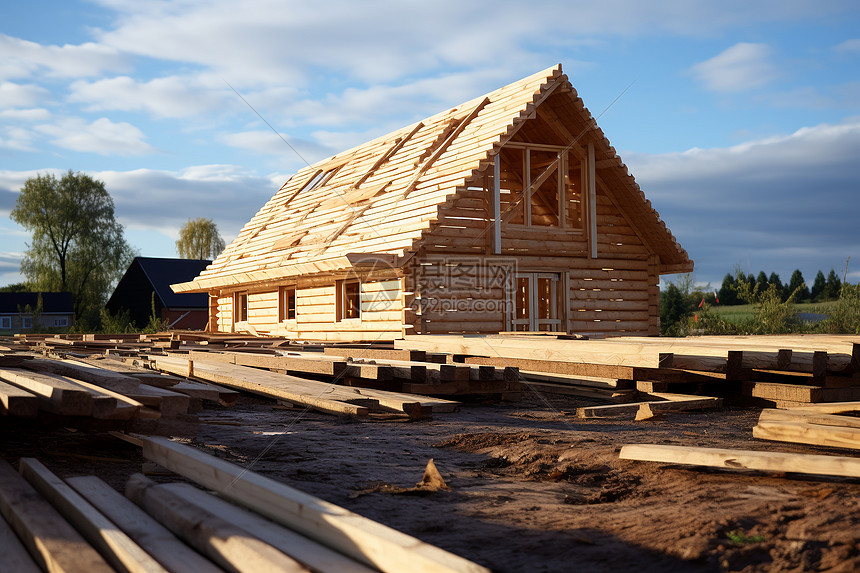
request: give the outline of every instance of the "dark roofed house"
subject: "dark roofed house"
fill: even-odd
[[[107,310],[113,314],[128,310],[132,321],[138,328],[146,327],[152,314],[154,303],[156,315],[171,328],[196,330],[205,328],[208,318],[208,295],[204,293],[178,294],[173,292],[169,285],[176,282],[192,280],[212,262],[207,260],[136,257],[118,284],[106,305]]]
[[[61,328],[73,326],[74,322],[74,303],[72,294],[68,292],[18,292],[12,293],[2,292],[0,296],[0,331],[18,332],[31,330],[35,327]],[[41,309],[39,312],[39,300],[41,296]]]

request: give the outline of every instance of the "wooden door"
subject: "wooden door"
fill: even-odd
[[[512,331],[560,331],[562,310],[559,273],[520,272],[515,274],[513,291],[514,297],[512,325]]]

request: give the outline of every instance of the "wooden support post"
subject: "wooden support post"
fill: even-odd
[[[594,259],[598,258],[597,245],[598,241],[597,234],[596,184],[595,155],[593,143],[589,142],[587,148],[587,166],[588,222],[589,228],[588,233],[590,258]]]
[[[500,176],[501,153],[498,153],[495,157],[493,168],[493,189],[492,193],[493,225],[493,254],[501,254],[501,227],[502,223],[501,216],[500,185]]]

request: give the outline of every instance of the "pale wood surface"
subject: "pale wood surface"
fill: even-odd
[[[52,506],[36,492],[30,484],[4,460],[0,460],[0,512],[27,548],[30,554],[43,569],[55,573],[113,573],[114,570]]]
[[[239,573],[309,573],[310,571],[293,559],[253,536],[243,529],[187,501],[173,492],[162,488],[141,474],[134,474],[127,483],[126,496],[144,509],[174,533],[225,569]]]
[[[93,399],[91,394],[80,386],[72,383],[60,376],[9,368],[11,369],[0,369],[0,378],[32,393],[39,397],[39,407],[50,412],[66,415],[90,415],[93,408]]]
[[[17,386],[0,381],[0,412],[18,417],[35,417],[37,413],[39,400],[37,396]]]
[[[765,471],[786,472],[853,477],[860,477],[860,458],[762,451],[725,449],[651,444],[634,444],[623,446],[619,454],[619,459],[660,462],[732,469],[743,469]]]
[[[41,573],[41,569],[36,564],[5,519],[0,516],[0,547],[4,553],[0,559],[0,573]]]
[[[468,572],[477,573],[489,573],[485,568],[412,537],[334,505],[189,447],[160,438],[143,438],[145,457],[263,515],[386,573],[399,573],[405,571],[417,573]]]
[[[67,484],[34,458],[20,458],[20,473],[46,499],[95,547],[114,568],[129,573],[167,573],[164,568],[125,534],[117,529],[114,524],[84,499]]]
[[[777,441],[794,442],[825,446],[855,449],[860,449],[860,428],[823,425],[802,422],[776,421],[760,421],[753,429],[753,436],[757,438]]]
[[[168,570],[173,572],[218,573],[222,570],[181,541],[167,529],[133,503],[96,476],[71,477],[66,480],[77,492],[115,524]]]
[[[239,527],[314,570],[326,573],[370,573],[375,570],[326,547],[308,538],[245,509],[216,497],[188,484],[181,483],[161,484],[159,487],[175,493],[184,499]]]

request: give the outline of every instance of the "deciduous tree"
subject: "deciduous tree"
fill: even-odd
[[[214,259],[225,247],[225,242],[221,237],[216,225],[211,219],[197,218],[187,222],[180,230],[180,236],[176,243],[177,250],[181,258],[190,259]]]
[[[59,180],[51,174],[39,175],[28,179],[21,190],[10,217],[33,234],[21,264],[21,270],[34,290],[55,291],[70,291],[74,296],[76,314],[103,305],[113,285],[127,268],[135,254],[125,240],[122,227],[115,218],[113,201],[102,182],[80,172],[74,174],[71,170]]]

